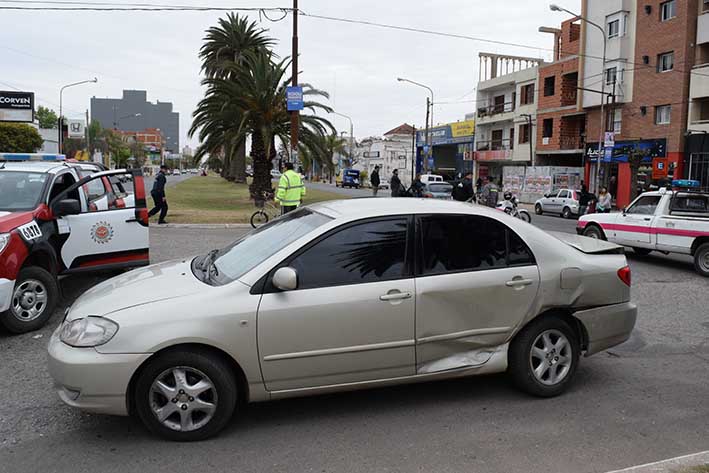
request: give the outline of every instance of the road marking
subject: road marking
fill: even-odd
[[[614,470],[606,473],[656,473],[673,471],[677,468],[701,465],[709,463],[709,450],[697,453],[685,455],[650,463],[635,466],[620,470]]]

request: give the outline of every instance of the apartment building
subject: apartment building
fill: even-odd
[[[530,125],[535,122],[537,109],[539,58],[509,56],[487,53],[479,53],[480,76],[477,88],[477,115],[475,127],[475,175],[482,177],[491,175],[497,178],[502,176],[503,166],[532,164],[531,154],[538,143]]]
[[[617,207],[625,207],[631,199],[631,167],[629,161],[631,155],[642,155],[642,161],[638,173],[638,190],[645,190],[685,175],[685,152],[687,125],[692,120],[701,121],[701,101],[704,96],[698,81],[695,87],[695,114],[689,115],[690,74],[697,58],[695,45],[700,4],[699,0],[583,0],[581,15],[604,27],[603,33],[585,22],[581,24],[581,47],[580,68],[583,72],[581,81],[583,106],[586,112],[586,180],[592,184],[598,179],[615,197]],[[605,131],[614,131],[613,151],[604,151],[599,160],[599,143]],[[600,110],[602,85],[605,90],[606,104],[605,116],[602,121]],[[601,59],[604,41],[606,45],[606,62],[604,67]]]
[[[698,180],[702,183],[704,190],[709,191],[709,140],[707,136],[709,132],[709,0],[704,0],[697,3],[698,11],[696,33],[696,43],[694,63],[690,77],[687,141],[683,167],[683,177]]]
[[[581,104],[579,91],[579,56],[581,41],[581,26],[578,19],[571,19],[562,23],[560,29],[552,28],[540,28],[540,32],[554,34],[554,61],[539,66],[539,93],[537,109],[536,146],[536,165],[579,167],[583,165],[586,134],[586,114]]]

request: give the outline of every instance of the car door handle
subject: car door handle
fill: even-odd
[[[130,218],[132,219],[127,219],[125,222],[127,223],[140,222],[142,221],[136,218]]]
[[[645,221],[649,221],[652,219],[649,217],[644,218]]]
[[[528,286],[534,283],[534,281],[530,279],[524,279],[520,278],[518,279],[514,279],[505,283],[506,287]]]
[[[411,293],[407,292],[394,292],[396,293],[391,293],[380,296],[379,299],[382,301],[386,301],[399,300],[408,299],[412,297]]]

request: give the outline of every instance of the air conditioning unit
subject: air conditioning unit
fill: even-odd
[[[543,137],[542,140],[542,144],[545,145],[549,145],[550,141],[550,138],[548,137]]]

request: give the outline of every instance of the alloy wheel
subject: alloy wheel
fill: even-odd
[[[548,386],[552,386],[561,383],[570,371],[573,359],[572,354],[572,346],[564,334],[558,330],[552,329],[545,331],[538,335],[531,347],[529,361],[534,376],[538,382]]]
[[[40,317],[45,310],[47,305],[47,290],[42,282],[35,279],[28,279],[18,284],[13,293],[13,297],[11,307],[12,314],[19,320],[23,322],[30,322]]]
[[[175,431],[188,432],[200,429],[211,421],[217,408],[218,398],[215,386],[211,379],[202,372],[192,367],[179,366],[165,370],[152,383],[149,393],[150,408],[159,422],[166,427]]]

